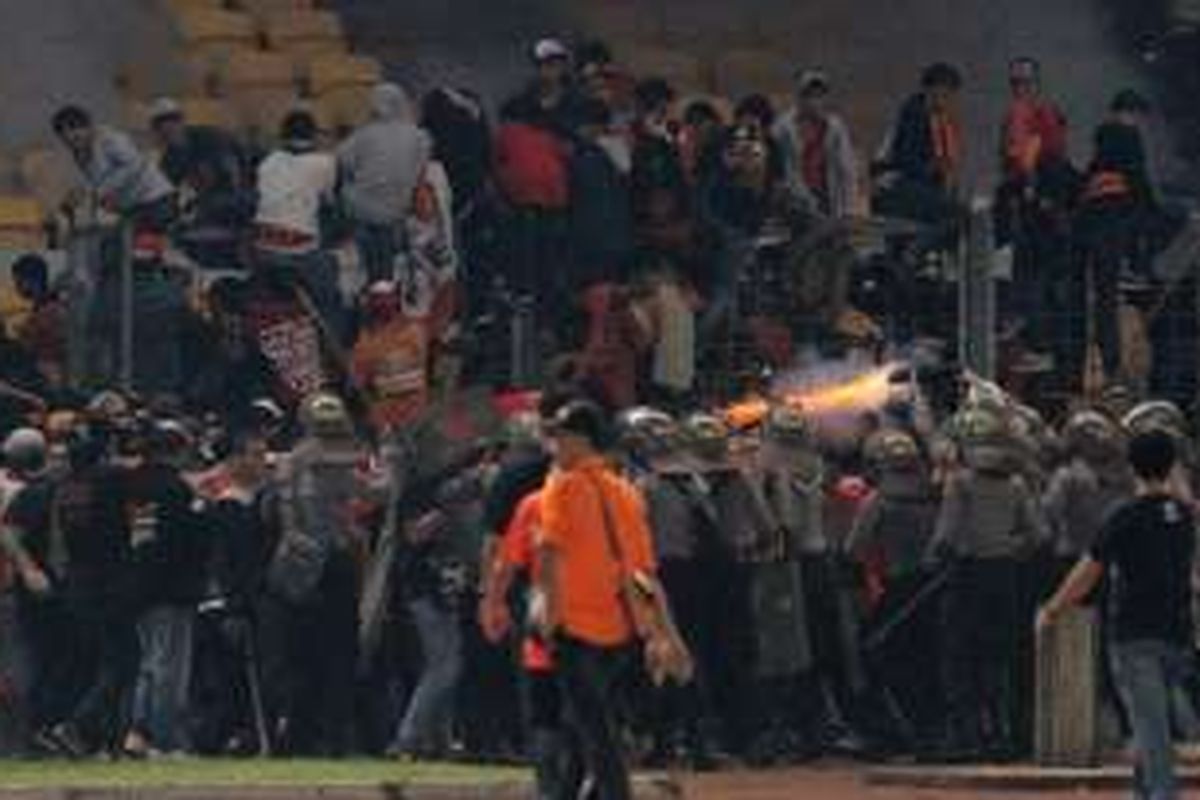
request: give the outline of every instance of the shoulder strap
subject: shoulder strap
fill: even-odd
[[[633,635],[638,635],[639,631],[635,614],[625,588],[629,570],[626,564],[609,503],[601,479],[593,477],[590,480],[596,491],[601,508],[602,521],[606,540],[611,557],[619,569],[620,583],[617,593],[618,603],[625,621]]]
[[[627,569],[617,533],[610,505],[606,496],[603,484],[598,478],[591,478],[590,481],[595,489],[599,501],[606,540],[610,555],[621,571],[623,577]]]

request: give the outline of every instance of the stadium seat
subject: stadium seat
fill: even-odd
[[[287,52],[297,58],[311,58],[321,54],[344,53],[347,49],[347,42],[339,18],[332,12],[311,11],[284,14],[270,17],[264,21],[263,27],[268,44],[274,50]]]
[[[221,55],[235,48],[256,46],[258,39],[253,20],[249,15],[228,11],[198,10],[192,11],[178,10],[175,15],[176,28],[187,52],[192,55]]]
[[[177,99],[183,111],[184,117],[188,124],[221,128],[234,128],[238,123],[237,116],[223,99],[208,97],[183,97]]]
[[[686,48],[693,52],[717,50],[733,47],[745,47],[751,44],[755,29],[753,17],[749,14],[747,6],[754,6],[746,0],[739,0],[736,4],[738,11],[732,11],[729,3],[724,0],[695,0],[686,3],[668,2],[663,5],[661,21],[662,39],[668,46]]]
[[[43,208],[57,208],[77,182],[74,168],[65,152],[58,148],[40,148],[26,152],[21,156],[18,166],[22,183],[27,192],[33,196]]]
[[[263,19],[295,13],[310,12],[315,10],[315,3],[311,0],[235,0],[235,6],[239,9],[244,11],[259,19]]]
[[[296,73],[294,62],[286,55],[276,52],[245,48],[231,51],[216,70],[218,87],[224,92],[234,93],[249,88],[293,89],[295,85]]]
[[[382,76],[380,65],[372,58],[339,54],[324,54],[313,59],[309,62],[305,71],[308,89],[313,96],[319,97],[337,89],[348,87],[369,87],[379,82]]]
[[[662,34],[661,15],[652,9],[648,11],[642,0],[613,0],[613,2],[598,3],[594,2],[578,5],[576,12],[581,29],[606,40],[652,46],[661,44]]]
[[[618,55],[630,73],[638,78],[657,77],[667,80],[675,89],[677,93],[695,92],[705,87],[703,66],[700,59],[689,53],[683,51],[659,47],[629,47],[621,50]]]
[[[45,214],[37,198],[32,195],[11,195],[0,195],[0,249],[19,250],[30,250],[45,248]]]
[[[304,106],[303,101],[294,92],[286,90],[251,90],[229,95],[228,100],[229,106],[235,114],[242,127],[261,138],[274,140],[284,117],[291,111]]]
[[[223,11],[228,9],[225,0],[165,0],[165,4],[170,11],[177,14],[183,13],[184,14],[197,12],[218,11]]]
[[[789,60],[777,53],[759,49],[730,50],[719,56],[714,65],[715,90],[730,97],[739,98],[752,92],[769,95],[788,93],[791,69]]]
[[[325,93],[314,101],[315,112],[322,128],[339,136],[367,121],[370,117],[369,87],[355,86],[345,86]]]
[[[0,191],[5,193],[17,191],[21,186],[20,166],[19,159],[15,154],[0,152]]]

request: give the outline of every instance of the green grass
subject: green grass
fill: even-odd
[[[405,764],[383,760],[263,760],[188,759],[171,761],[122,762],[0,761],[0,789],[51,787],[76,788],[203,786],[296,786],[325,785],[352,786],[392,784],[475,785],[529,779],[525,770],[442,764]]]

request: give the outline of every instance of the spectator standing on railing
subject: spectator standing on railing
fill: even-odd
[[[1018,57],[1009,65],[1009,80],[1012,97],[1001,126],[1001,164],[1003,180],[996,197],[997,245],[1013,244],[1014,255],[1013,294],[1010,311],[1023,327],[1023,339],[1029,350],[1021,365],[1031,369],[1045,364],[1044,348],[1054,343],[1049,311],[1062,291],[1061,282],[1069,249],[1069,215],[1079,181],[1068,154],[1068,121],[1059,106],[1042,94],[1041,67],[1035,59]]]
[[[413,196],[431,154],[432,145],[429,135],[417,125],[412,101],[404,89],[394,83],[382,83],[373,88],[371,95],[372,120],[359,128],[338,147],[337,155],[342,183],[342,195],[353,223],[360,256],[368,281],[395,279],[395,259],[406,251],[406,233],[403,222],[411,207]]]
[[[319,149],[317,122],[310,113],[295,110],[283,120],[280,134],[281,144],[259,165],[257,176],[258,202],[255,220],[255,245],[261,267],[278,273],[303,290],[321,315],[330,332],[340,340],[345,334],[345,314],[338,281],[338,263],[322,242],[322,212],[336,202],[337,163],[333,155]]]

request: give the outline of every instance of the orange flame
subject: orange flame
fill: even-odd
[[[784,390],[773,396],[775,402],[798,408],[808,415],[818,417],[865,412],[882,408],[893,394],[890,378],[894,365],[889,364],[847,379],[809,386]],[[753,428],[764,421],[771,408],[771,400],[755,395],[724,408],[723,416],[727,424],[738,430]]]

